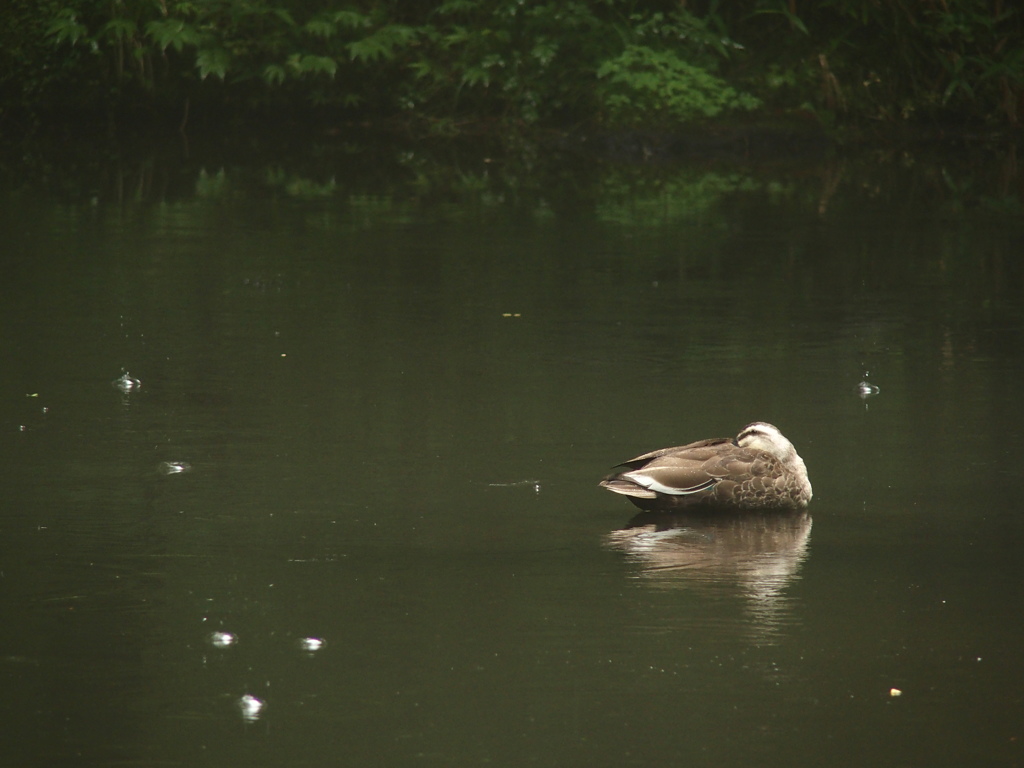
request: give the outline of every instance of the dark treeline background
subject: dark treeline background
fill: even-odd
[[[599,124],[607,126],[674,126],[710,118],[789,115],[809,116],[828,128],[854,125],[934,122],[1016,127],[1024,114],[1024,57],[1022,12],[1004,0],[924,0],[800,2],[796,0],[743,0],[725,3],[658,0],[446,0],[414,3],[385,0],[7,0],[0,8],[0,116],[9,126],[68,114],[150,118],[177,123],[203,114],[246,113],[256,109],[313,111],[354,120],[416,121],[441,134],[482,126]]]

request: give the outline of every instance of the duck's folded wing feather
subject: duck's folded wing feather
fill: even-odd
[[[711,489],[719,480],[714,477],[709,477],[706,473],[694,472],[682,467],[667,467],[663,466],[646,469],[640,471],[623,473],[620,477],[627,478],[650,492],[652,497],[657,493],[672,495],[690,495]]]
[[[690,455],[696,460],[704,461],[717,455],[715,448],[734,441],[728,438],[717,438],[698,441],[685,445],[656,450],[636,457],[621,463],[616,466],[625,466],[635,470],[658,458],[671,455],[677,456]]]
[[[621,476],[611,476],[601,481],[599,485],[610,491],[620,494],[637,498],[656,499],[657,495],[654,491],[644,488],[629,480],[622,479]]]
[[[723,454],[718,441],[705,441],[709,444],[695,445],[680,453],[666,452],[645,462],[634,469],[617,475],[618,479],[631,482],[649,492],[681,496],[697,494],[709,490],[721,481],[758,474],[758,454],[738,448]]]
[[[711,469],[717,469],[717,459],[708,459],[688,451],[686,456],[665,455],[654,459],[637,469],[622,473],[620,477],[627,479],[651,491],[672,495],[690,495],[708,490],[716,484],[721,476],[717,471],[708,472],[707,465],[713,465]]]

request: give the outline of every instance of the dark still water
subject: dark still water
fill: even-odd
[[[4,240],[0,383],[0,601],[0,671],[5,765],[1008,766],[1024,763],[1024,405],[1024,228],[1016,167],[997,150],[941,156],[668,167],[597,163],[581,168],[494,157],[421,158],[415,150],[376,148],[373,161],[338,141],[301,159],[121,161],[5,179],[0,217]],[[778,424],[807,462],[815,495],[807,514],[697,520],[673,531],[620,533],[636,510],[595,485],[613,464],[649,450],[735,432],[756,419]]]

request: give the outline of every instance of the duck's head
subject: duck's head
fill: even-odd
[[[781,432],[776,426],[764,422],[753,422],[742,429],[736,439],[736,443],[740,446],[747,449],[764,451],[787,463],[792,462],[794,458],[799,458],[794,446]]]

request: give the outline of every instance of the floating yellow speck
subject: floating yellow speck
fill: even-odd
[[[512,317],[517,318],[521,317],[521,313],[503,313],[502,316],[508,318]]]
[[[891,697],[898,697],[902,695],[902,690],[899,689],[894,687],[890,689],[889,693]]]

